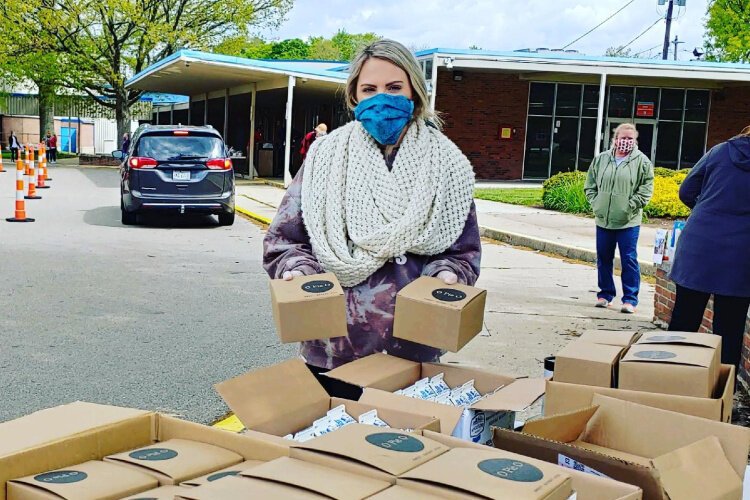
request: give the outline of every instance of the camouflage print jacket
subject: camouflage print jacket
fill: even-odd
[[[358,286],[344,289],[347,307],[348,336],[327,340],[304,342],[301,347],[301,353],[306,362],[317,367],[330,369],[371,354],[381,352],[420,362],[436,362],[443,353],[437,349],[392,337],[396,295],[399,290],[420,276],[435,276],[443,270],[455,272],[460,283],[474,285],[480,273],[481,247],[475,205],[472,206],[463,231],[456,242],[442,254],[431,256],[407,254],[391,260]],[[307,275],[325,272],[312,251],[310,242],[303,220],[301,208],[301,191],[304,169],[299,172],[290,186],[264,239],[263,266],[272,279],[280,279],[285,271],[297,270]]]

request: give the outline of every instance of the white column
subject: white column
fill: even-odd
[[[430,109],[435,112],[436,98],[437,85],[438,65],[438,61],[437,54],[433,54],[432,64],[431,81]]]
[[[255,124],[257,85],[257,83],[253,83],[251,94],[250,127],[250,135],[248,157],[249,170],[251,178],[257,177],[258,173],[254,166],[255,136]]]
[[[225,143],[227,139],[228,128],[228,124],[229,102],[229,97],[230,93],[229,88],[226,88],[225,91],[224,113],[223,136]]]
[[[287,187],[291,184],[292,180],[290,169],[291,141],[292,120],[293,98],[293,91],[296,80],[294,76],[289,76],[288,81],[286,109],[286,120],[285,143],[284,170],[284,186]]]
[[[205,92],[204,97],[204,110],[203,125],[207,125],[208,112],[208,108],[209,94]]]
[[[594,152],[595,156],[600,154],[601,150],[602,136],[602,130],[604,118],[604,110],[606,86],[606,81],[607,77],[606,73],[602,73],[600,80],[599,100],[598,104],[597,121],[595,139],[595,148]]]
[[[192,96],[189,96],[188,107],[188,116],[186,125],[190,126],[189,125],[191,124],[191,107],[193,101],[192,100]]]

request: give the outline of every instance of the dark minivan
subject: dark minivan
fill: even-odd
[[[139,214],[157,211],[179,213],[200,213],[217,214],[220,225],[232,225],[235,217],[235,200],[234,171],[223,140],[217,131],[209,126],[142,125],[135,131],[128,151],[114,151],[111,155],[121,161],[121,205],[122,223],[128,225],[137,224]]]

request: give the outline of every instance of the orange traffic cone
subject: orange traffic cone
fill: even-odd
[[[36,170],[34,160],[34,150],[30,146],[27,150],[27,157],[28,163],[27,167],[28,175],[28,194],[23,198],[28,199],[40,199],[43,197],[36,195]]]
[[[24,161],[19,157],[16,163],[16,188],[15,211],[15,217],[11,218],[6,218],[6,221],[11,222],[34,222],[35,219],[26,217],[24,194]]]
[[[44,145],[40,143],[38,151],[38,164],[37,187],[39,189],[47,189],[51,187],[46,185],[45,186],[46,174],[46,153]]]
[[[3,167],[3,163],[2,154],[0,150],[0,173],[4,173],[7,172]]]
[[[48,173],[48,167],[49,163],[48,162],[47,151],[46,147],[43,142],[42,144],[44,159],[44,168],[43,177],[45,182],[46,182],[53,180],[49,177]]]

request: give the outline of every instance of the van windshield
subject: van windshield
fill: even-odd
[[[224,148],[221,140],[214,136],[189,135],[185,136],[165,135],[146,135],[141,138],[137,146],[137,156],[154,158],[158,161],[201,160],[224,157]]]

